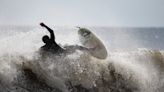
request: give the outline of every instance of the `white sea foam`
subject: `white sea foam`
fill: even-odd
[[[7,87],[12,87],[12,84],[16,83],[17,79],[21,73],[22,67],[31,69],[37,76],[40,79],[45,81],[45,83],[51,87],[60,89],[64,92],[70,91],[67,84],[70,82],[72,86],[81,85],[85,88],[89,89],[97,87],[97,91],[99,90],[100,92],[105,90],[111,92],[110,84],[112,76],[110,72],[112,70],[121,75],[126,80],[127,84],[138,89],[137,91],[142,92],[163,92],[164,80],[163,76],[164,74],[164,62],[163,51],[148,50],[142,49],[136,51],[120,52],[109,52],[109,57],[105,60],[100,60],[88,55],[88,54],[80,51],[76,51],[76,52],[67,56],[56,56],[52,55],[45,58],[41,57],[37,52],[38,50],[43,44],[41,41],[42,36],[48,33],[44,30],[39,28],[35,28],[35,29],[24,32],[17,32],[13,34],[4,36],[2,38],[0,41],[1,44],[0,49],[0,90],[7,90],[2,88],[2,86],[7,85]],[[61,28],[55,31],[56,37],[57,42],[62,45],[69,44],[74,44],[78,43],[77,33],[76,29],[61,29]],[[120,82],[120,78],[118,81],[116,77],[116,84]],[[131,88],[132,92],[137,90]],[[109,41],[104,40],[105,43]],[[113,86],[118,89],[117,86]],[[109,83],[105,83],[104,80],[107,82]],[[108,84],[108,86],[104,85]]]

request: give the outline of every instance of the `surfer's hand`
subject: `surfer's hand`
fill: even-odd
[[[45,27],[45,24],[44,23],[40,23],[41,26],[44,27]]]

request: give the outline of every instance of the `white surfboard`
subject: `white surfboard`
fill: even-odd
[[[98,38],[98,37],[89,30],[85,28],[79,28],[78,33],[80,42],[81,42],[83,46],[89,48],[89,51],[91,55],[99,59],[103,59],[107,58],[108,55],[107,50],[104,45]]]

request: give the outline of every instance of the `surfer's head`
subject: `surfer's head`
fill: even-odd
[[[50,39],[48,35],[46,35],[42,37],[42,41],[45,43],[48,43]]]
[[[79,28],[78,33],[80,36],[87,38],[89,37],[91,33],[88,29],[84,28]]]

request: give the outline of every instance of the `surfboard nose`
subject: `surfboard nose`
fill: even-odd
[[[80,29],[82,27],[77,26],[75,27]]]
[[[89,35],[91,32],[91,31],[85,28],[80,28],[79,26],[78,34],[82,36],[85,34]]]

